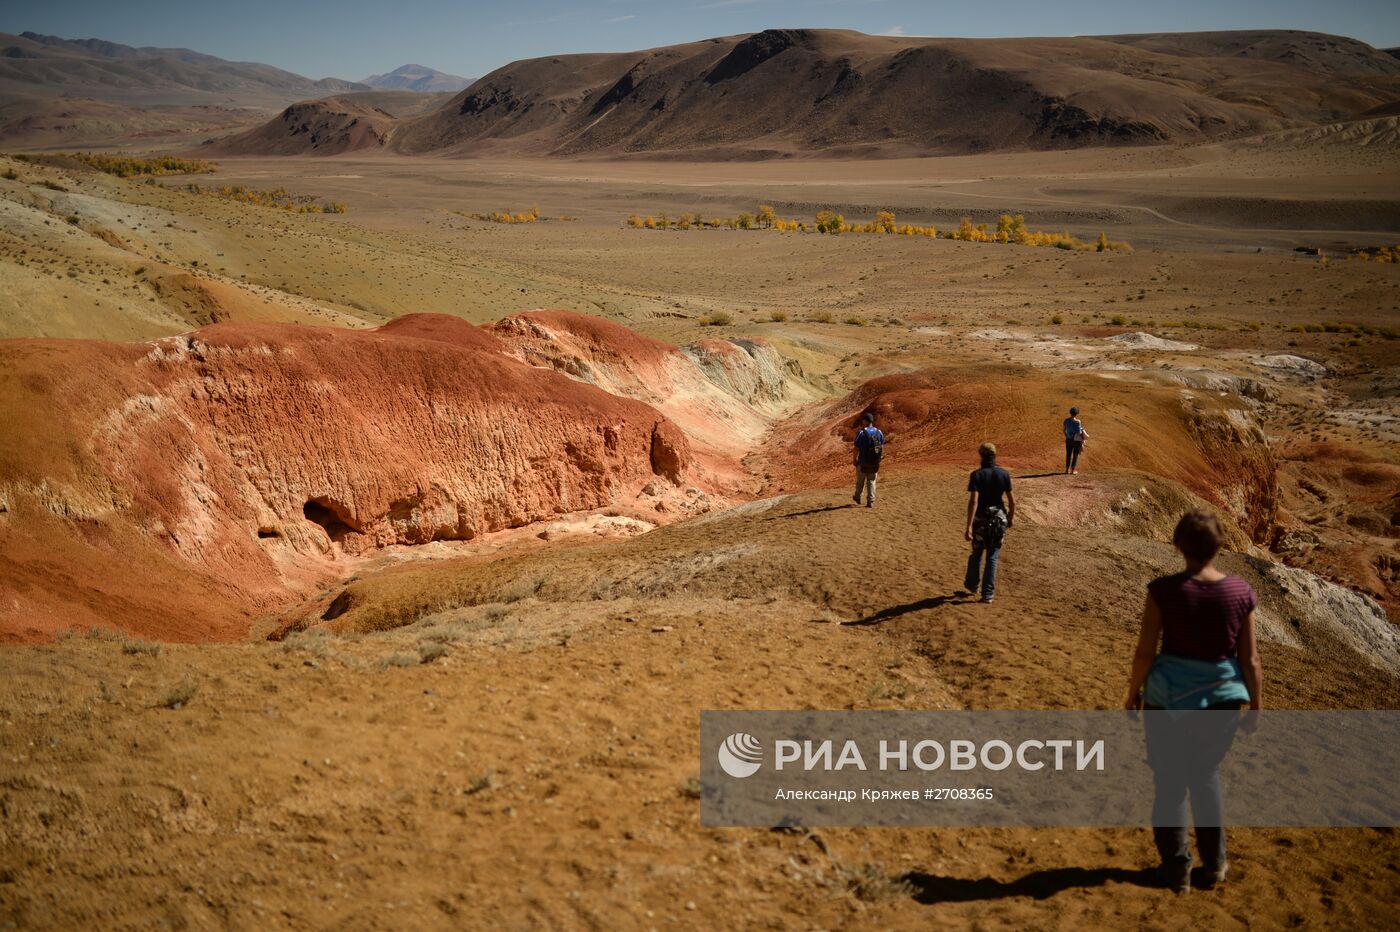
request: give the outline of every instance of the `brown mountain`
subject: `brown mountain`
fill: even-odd
[[[645,152],[696,153],[724,157],[776,156],[799,152],[894,155],[1197,140],[1256,133],[1346,118],[1400,97],[1400,61],[1355,40],[1311,33],[1272,31],[1074,38],[977,40],[879,37],[834,30],[771,30],[759,33],[626,54],[562,56],[517,62],[489,74],[433,115],[400,127],[392,144],[404,152],[470,152],[488,148],[566,155]]]
[[[401,119],[417,116],[444,102],[451,94],[408,91],[375,91],[293,103],[273,119],[245,132],[211,141],[199,151],[205,155],[309,154],[330,155],[383,147]]]
[[[96,39],[70,40],[28,32],[18,35],[0,33],[0,99],[78,97],[137,107],[208,105],[212,106],[276,108],[297,100],[356,90],[368,90],[367,86],[332,78],[314,80],[264,64],[229,61],[187,49],[138,48]]]

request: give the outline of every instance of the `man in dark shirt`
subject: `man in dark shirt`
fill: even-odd
[[[856,484],[853,499],[858,506],[860,503],[862,491],[866,491],[866,507],[874,508],[877,481],[885,440],[883,433],[875,426],[873,413],[865,412],[860,419],[861,427],[854,440],[854,463],[856,471]]]
[[[963,587],[970,593],[977,593],[980,576],[982,602],[991,603],[994,598],[1000,550],[1005,532],[1014,522],[1015,503],[1010,473],[996,465],[996,447],[990,442],[980,446],[981,468],[972,472],[968,484],[969,495],[965,538],[973,544]],[[981,569],[985,553],[985,573]]]

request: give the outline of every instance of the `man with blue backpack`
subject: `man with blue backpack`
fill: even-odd
[[[866,491],[866,508],[873,508],[875,500],[876,484],[883,451],[884,435],[874,424],[874,415],[867,411],[861,417],[861,427],[854,440],[855,451],[854,462],[856,470],[856,485],[853,499],[858,506],[861,500],[862,489]]]

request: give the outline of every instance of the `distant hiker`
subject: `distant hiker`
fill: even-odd
[[[990,603],[994,600],[1000,550],[1006,530],[1013,524],[1015,504],[1010,473],[996,465],[996,447],[991,442],[982,444],[979,451],[982,466],[971,473],[968,485],[969,495],[965,538],[973,544],[963,587],[970,593],[977,593],[980,576],[982,602]],[[981,571],[985,553],[985,572]]]
[[[1065,474],[1076,474],[1078,461],[1088,435],[1079,416],[1079,407],[1071,407],[1069,417],[1064,420],[1063,425],[1065,437],[1066,453]]]
[[[875,502],[876,484],[882,457],[885,438],[882,432],[874,426],[874,415],[867,411],[860,418],[861,427],[854,440],[854,464],[856,471],[856,484],[853,499],[858,506],[860,503],[862,491],[866,491],[866,507],[872,508]]]
[[[1187,565],[1183,572],[1155,579],[1148,585],[1140,635],[1133,660],[1125,708],[1149,710],[1145,725],[1148,761],[1154,773],[1153,833],[1165,882],[1178,893],[1189,892],[1192,858],[1187,827],[1187,794],[1208,887],[1225,880],[1227,862],[1219,768],[1240,724],[1239,710],[1247,703],[1252,713],[1245,719],[1247,732],[1257,727],[1262,681],[1255,626],[1256,593],[1243,579],[1220,572],[1212,564],[1224,541],[1218,518],[1208,511],[1194,510],[1181,517],[1172,540]]]

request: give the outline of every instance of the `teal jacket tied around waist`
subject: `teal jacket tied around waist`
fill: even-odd
[[[1205,661],[1169,654],[1158,654],[1145,683],[1143,698],[1145,704],[1177,712],[1205,709],[1213,704],[1233,702],[1248,703],[1250,698],[1236,658],[1229,658],[1218,661]]]

